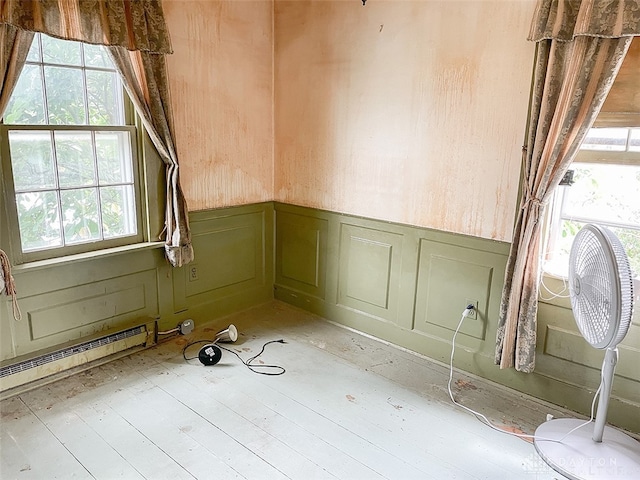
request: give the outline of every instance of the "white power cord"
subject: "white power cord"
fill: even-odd
[[[448,392],[451,401],[457,406],[474,415],[481,422],[494,430],[517,437],[556,442],[560,443],[572,433],[577,430],[587,425],[593,421],[594,417],[595,404],[601,390],[603,382],[602,375],[600,384],[593,397],[591,408],[591,414],[589,420],[577,426],[568,432],[560,439],[553,439],[527,434],[520,434],[515,432],[511,432],[494,425],[486,416],[456,401],[454,398],[451,386],[453,378],[453,362],[455,350],[455,341],[458,333],[465,319],[475,307],[470,304],[464,311],[452,338],[452,344],[449,368]]]
[[[544,279],[544,274],[540,278],[540,283],[542,288],[551,294],[550,298],[544,297],[542,292],[540,292],[540,299],[544,301],[550,301],[556,298],[570,298],[569,292],[569,288],[566,277],[562,279],[563,288],[560,292],[556,293],[545,284]]]

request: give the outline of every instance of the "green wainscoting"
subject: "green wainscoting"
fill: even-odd
[[[160,313],[158,273],[162,266],[162,254],[160,248],[145,248],[140,250],[120,252],[91,259],[84,255],[71,261],[42,262],[14,267],[13,272],[16,282],[19,303],[22,313],[22,320],[16,322],[11,316],[11,302],[5,296],[2,300],[2,323],[10,333],[2,342],[2,360],[20,357],[103,331],[132,326],[133,322],[140,323],[140,319],[158,318]]]
[[[23,316],[19,323],[11,318],[11,301],[5,296],[0,297],[0,357],[4,365],[113,328],[126,328],[152,318],[161,330],[173,328],[182,320],[192,317],[198,325],[276,298],[447,364],[452,336],[467,302],[477,303],[478,318],[466,320],[457,339],[456,366],[473,374],[586,414],[598,384],[603,353],[588,346],[577,331],[567,298],[555,298],[539,303],[537,366],[534,374],[498,369],[493,360],[499,303],[509,245],[505,243],[289,205],[268,202],[257,204],[190,213],[195,262],[182,268],[172,268],[165,261],[161,244],[150,244],[143,248],[115,250],[95,256],[81,255],[69,259],[19,266],[14,269]],[[637,308],[630,332],[622,345],[608,416],[610,423],[640,433],[640,316]],[[546,281],[556,291],[563,289],[558,280]]]
[[[276,203],[276,258],[275,297],[342,324],[448,364],[451,348],[451,339],[465,307],[470,301],[477,305],[477,318],[466,320],[457,338],[456,367],[504,385],[586,414],[590,408],[593,391],[597,388],[603,352],[593,349],[580,337],[565,299],[559,299],[560,304],[540,303],[536,372],[524,375],[511,369],[502,370],[494,364],[495,340],[502,284],[510,244],[284,204]],[[637,320],[623,345],[608,416],[609,422],[635,432],[640,432],[640,411],[639,330]]]
[[[225,209],[195,212],[190,215],[190,223],[195,259],[191,264],[173,270],[173,297],[174,313],[180,317],[192,318],[197,322],[208,322],[216,318],[271,300],[273,296],[273,250],[274,224],[272,203],[259,204]]]
[[[10,364],[17,358],[22,360],[101,332],[127,328],[152,319],[156,319],[160,330],[172,329],[185,318],[193,318],[197,323],[208,322],[229,314],[271,300],[273,296],[273,203],[261,204],[190,213],[190,219],[196,261],[188,266],[174,269],[166,262],[162,243],[133,248],[123,248],[92,255],[86,254],[60,259],[16,266],[13,270],[23,317],[21,321],[12,320],[10,299],[3,295],[0,299],[0,354],[4,364]]]
[[[276,256],[279,260],[276,264],[275,275],[276,283],[290,285],[297,290],[321,299],[325,297],[326,271],[327,229],[327,221],[320,218],[310,218],[306,216],[291,214],[285,217],[277,216],[276,221],[276,231],[280,233],[280,240],[276,245]]]

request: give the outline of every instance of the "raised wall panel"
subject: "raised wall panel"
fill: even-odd
[[[592,347],[587,343],[579,332],[575,331],[566,330],[557,326],[548,325],[543,339],[544,343],[543,353],[575,363],[595,368],[599,368],[598,362],[594,361],[595,359],[588,358],[589,354],[593,353],[594,358],[597,350]]]
[[[338,289],[338,304],[359,310],[371,315],[395,322],[398,297],[398,284],[400,276],[402,252],[402,235],[380,230],[342,223],[340,241]]]
[[[392,263],[393,246],[385,243],[376,242],[352,236],[347,240],[349,244],[348,249],[349,253],[347,262],[345,264],[344,287],[341,291],[340,297],[342,304],[346,298],[367,303],[387,310],[389,306],[389,292]]]
[[[552,378],[563,378],[596,389],[600,379],[600,372],[605,352],[601,349],[597,349],[588,344],[578,330],[571,309],[547,303],[542,301],[539,306],[537,373]],[[637,367],[640,362],[640,327],[632,322],[626,336],[618,346],[619,356],[615,371],[615,379],[613,383],[613,395],[640,403],[640,390],[638,384],[640,373]]]
[[[204,305],[209,304],[215,300],[240,294],[248,290],[263,287],[266,281],[267,248],[265,206],[260,204],[256,207],[243,207],[225,212],[205,211],[192,214],[190,225],[192,230],[192,240],[195,260],[191,264],[177,269],[174,273],[174,307],[176,312],[189,310]]]
[[[260,272],[257,263],[258,258],[262,256],[260,251],[261,243],[261,229],[257,226],[252,224],[198,234],[193,236],[194,250],[202,252],[209,250],[216,253],[212,255],[200,255],[194,263],[187,266],[190,273],[187,278],[186,287],[186,296],[189,297],[228,286],[254,281]]]
[[[491,263],[491,259],[486,259],[483,263],[483,253],[476,251],[422,239],[420,243],[420,251],[416,297],[416,310],[413,324],[415,330],[445,339],[450,339],[460,320],[463,311],[469,300],[477,301],[477,319],[466,318],[460,330],[461,333],[481,340],[485,338],[487,314],[491,293],[491,286],[494,267]]]
[[[308,294],[320,298],[325,298],[326,288],[325,284],[326,268],[326,244],[328,224],[326,220],[302,216],[287,212],[278,211],[276,222],[276,256],[279,260],[276,264],[276,283]]]
[[[89,283],[68,288],[58,289],[53,284],[51,291],[21,298],[20,305],[23,315],[23,320],[14,324],[14,341],[17,355],[24,354],[74,339],[78,339],[100,331],[124,325],[129,319],[154,318],[158,316],[158,295],[156,270],[154,269]]]
[[[276,203],[277,216],[321,221],[327,225],[327,242],[320,245],[319,257],[326,256],[327,272],[326,277],[327,295],[324,300],[283,284],[283,277],[276,277],[275,297],[349,327],[443,362],[450,361],[453,334],[468,300],[478,300],[479,319],[465,319],[461,334],[456,337],[455,367],[587,415],[591,406],[592,396],[600,380],[599,364],[602,352],[581,347],[567,298],[554,299],[560,306],[541,301],[538,312],[538,340],[535,372],[526,375],[511,369],[500,369],[495,363],[496,336],[505,268],[509,251],[508,244],[315,209]],[[620,348],[619,368],[614,383],[608,417],[610,424],[640,432],[640,391],[637,365],[640,360],[640,330],[637,313],[635,321]],[[317,250],[309,248],[304,236],[289,236],[289,249],[308,251],[309,258],[316,258]],[[282,243],[276,253],[276,266],[283,261]],[[547,324],[551,334],[547,337]]]
[[[171,267],[166,259],[160,242],[103,251],[41,262],[14,266],[13,272],[18,288],[18,299],[23,315],[22,321],[12,320],[10,300],[5,296],[0,296],[0,360],[8,361],[19,356],[27,356],[43,350],[49,350],[110,328],[126,328],[143,320],[157,319],[159,330],[168,330],[189,317],[198,325],[269,300],[273,297],[273,203],[262,203],[237,207],[190,213],[195,262],[180,268]]]
[[[123,284],[127,283],[126,278],[111,292],[102,287],[98,287],[99,295],[81,298],[69,303],[65,300],[62,304],[55,304],[49,300],[41,299],[47,302],[47,306],[27,313],[33,341],[60,332],[60,327],[49,319],[54,318],[64,320],[64,330],[70,330],[124,314],[144,311],[148,300],[145,294],[145,283],[139,283],[127,288]],[[65,292],[57,292],[50,297],[58,296],[66,298]],[[154,276],[152,271],[150,277],[146,279],[148,284],[152,284]],[[72,293],[77,294],[84,288],[75,288]]]

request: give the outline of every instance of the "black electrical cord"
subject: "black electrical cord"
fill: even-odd
[[[267,345],[273,343],[279,343],[283,344],[287,343],[282,339],[265,342],[261,348],[260,352],[247,360],[243,360],[238,353],[219,344],[214,344],[219,348],[235,355],[248,369],[254,373],[259,374],[272,376],[281,375],[286,372],[285,368],[277,365],[260,364],[256,365],[251,363],[261,356],[264,352]],[[190,347],[197,344],[212,344],[216,342],[212,340],[197,340],[186,345],[183,349],[183,358],[187,361],[193,360],[198,358],[198,356],[191,357],[187,357],[186,350]],[[255,369],[276,369],[276,371],[260,371]]]

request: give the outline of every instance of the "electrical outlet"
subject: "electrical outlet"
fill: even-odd
[[[473,305],[474,308],[471,310],[467,316],[468,319],[476,320],[478,317],[477,311],[478,307],[478,300],[470,299],[465,299],[465,308],[469,305]]]
[[[197,266],[193,265],[189,267],[189,281],[194,281],[198,280],[198,271]]]

